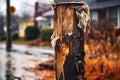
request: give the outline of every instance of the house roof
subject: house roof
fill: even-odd
[[[51,10],[46,12],[41,16],[47,17],[54,16],[54,10]]]
[[[38,17],[37,16],[35,20],[38,21],[43,21],[47,20],[45,17],[39,16]]]
[[[98,0],[85,0],[85,1],[89,6],[91,10],[94,9],[98,9],[110,7],[116,6],[120,5],[120,0],[100,0],[102,1]]]

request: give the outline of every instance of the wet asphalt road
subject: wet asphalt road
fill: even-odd
[[[36,80],[35,77],[40,77],[38,78],[43,77],[38,75],[37,75],[33,72],[28,71],[23,68],[34,68],[40,63],[48,61],[53,58],[54,54],[54,51],[53,50],[49,48],[37,47],[32,47],[21,45],[13,45],[12,47],[12,51],[10,52],[6,52],[5,49],[5,44],[0,44],[0,80],[6,80],[6,75],[10,75],[9,74],[7,71],[7,70],[10,71],[11,75],[15,77],[20,77],[22,80]],[[28,76],[33,76],[31,77],[26,77]],[[18,80],[17,78],[16,80]],[[24,79],[23,78],[24,76]]]

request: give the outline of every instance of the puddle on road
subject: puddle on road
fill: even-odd
[[[13,64],[13,75],[17,77],[20,77],[21,79],[22,80],[53,80],[55,73],[53,70],[39,70],[41,69],[37,68],[38,66],[36,64],[32,63],[17,63],[19,62]]]
[[[7,66],[5,66],[6,62],[4,60],[0,59],[0,80],[5,80],[5,76],[4,78],[6,69],[5,67]]]
[[[6,72],[6,64],[7,60],[11,60],[11,64],[9,65],[11,65],[11,69],[10,69],[13,74],[12,75],[17,78],[21,78],[21,80],[54,80],[55,74],[56,73],[52,70],[41,70],[38,68],[38,64],[42,63],[43,62],[44,62],[55,59],[53,57],[53,56],[51,57],[47,55],[42,54],[42,55],[37,56],[35,55],[31,55],[21,54],[16,52],[12,53],[14,52],[10,53],[6,53],[5,51],[2,51],[2,55],[1,53],[0,56],[3,55],[5,56],[5,54],[12,54],[8,57],[10,58],[6,58],[6,57],[0,59],[0,80],[6,80],[6,76],[5,78]],[[15,79],[13,80],[17,80],[19,79]]]

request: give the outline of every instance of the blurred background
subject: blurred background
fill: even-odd
[[[11,40],[11,50],[10,52],[6,51],[6,43],[7,35],[6,37],[7,27],[6,28],[7,24],[6,22],[7,16],[7,8],[6,6],[7,0],[0,0],[0,80],[6,80],[12,79],[17,80],[15,79],[22,80],[54,80],[55,78],[55,72],[54,68],[55,60],[55,53],[51,46],[50,42],[50,38],[53,32],[54,24],[54,10],[53,10],[51,5],[49,4],[53,3],[53,0],[10,0],[10,6],[13,8],[10,8],[11,13],[10,28],[11,34],[10,32]],[[91,29],[86,40],[85,41],[85,49],[86,55],[85,59],[86,63],[86,75],[88,80],[120,80],[120,64],[119,66],[120,60],[120,0],[84,0],[88,5],[90,9],[91,15]]]

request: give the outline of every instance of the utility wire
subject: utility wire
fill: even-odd
[[[34,7],[34,5],[33,5],[21,0],[17,0],[20,2],[26,5],[27,6]]]
[[[35,6],[24,1],[20,0],[17,0],[20,2],[26,5],[27,6],[33,7],[34,9]],[[42,9],[43,9],[45,8],[39,7],[37,8]]]
[[[33,5],[21,0],[18,0],[18,1],[26,6],[28,6],[34,8],[34,5]],[[35,12],[33,11],[32,11],[33,13]]]
[[[2,8],[3,4],[7,1],[4,0],[0,0],[0,13],[2,10]]]
[[[35,8],[35,5],[33,5],[29,3],[22,0],[16,0],[23,4],[30,7]],[[1,9],[3,5],[4,4],[6,3],[6,0],[0,0],[0,14],[2,11]],[[39,10],[44,10],[46,8],[44,7],[38,7]],[[2,6],[1,7],[1,5],[2,5]]]

